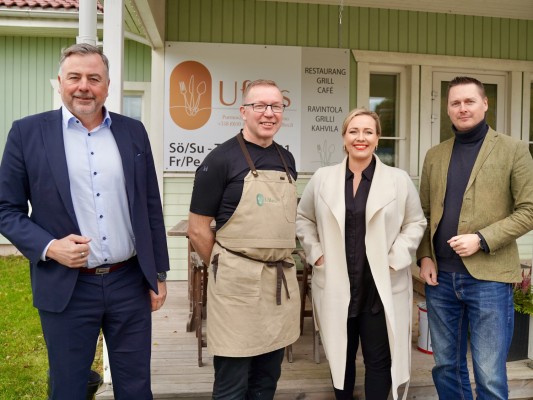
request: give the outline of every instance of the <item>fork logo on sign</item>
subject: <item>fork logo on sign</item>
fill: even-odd
[[[169,110],[172,120],[180,127],[187,130],[193,130],[202,127],[209,119],[211,114],[212,86],[212,80],[211,75],[207,68],[201,63],[194,61],[184,61],[176,66],[173,70],[170,76],[170,83]]]

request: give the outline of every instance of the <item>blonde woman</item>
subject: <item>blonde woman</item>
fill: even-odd
[[[398,399],[398,387],[410,380],[411,323],[412,319],[412,284],[410,267],[413,255],[422,237],[426,223],[417,192],[408,174],[402,170],[384,165],[375,154],[381,134],[381,128],[378,115],[365,109],[354,109],[344,120],[342,134],[346,156],[340,164],[321,168],[315,173],[306,187],[298,207],[296,230],[308,260],[313,266],[312,288],[314,309],[326,355],[329,361],[336,399],[352,399],[355,382],[355,359],[360,339],[365,367],[365,395],[367,400],[386,400],[392,388],[393,399]]]

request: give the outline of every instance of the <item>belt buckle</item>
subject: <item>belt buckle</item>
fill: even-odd
[[[110,269],[110,267],[99,267],[95,269],[95,274],[99,275],[103,275],[109,273]]]

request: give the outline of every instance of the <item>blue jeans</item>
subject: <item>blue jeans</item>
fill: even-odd
[[[440,399],[469,400],[473,399],[466,358],[468,333],[469,333],[474,372],[477,400],[508,399],[508,389],[506,367],[506,359],[512,338],[514,323],[514,314],[512,284],[506,283],[478,280],[467,274],[438,272],[438,286],[425,285],[428,314],[428,319],[435,362],[432,375]]]

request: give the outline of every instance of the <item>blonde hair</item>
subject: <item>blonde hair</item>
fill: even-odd
[[[362,115],[367,115],[371,117],[375,120],[376,126],[376,133],[379,138],[382,132],[381,127],[379,116],[376,112],[370,111],[365,108],[357,108],[352,110],[351,110],[344,120],[342,128],[342,136],[344,136],[351,121],[356,117]]]
[[[243,98],[243,103],[247,103],[247,98],[251,89],[258,86],[269,86],[274,87],[281,91],[275,81],[263,79],[258,79],[249,83],[244,90],[242,98]]]

